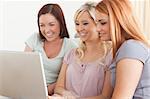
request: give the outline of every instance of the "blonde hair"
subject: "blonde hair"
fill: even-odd
[[[139,27],[136,19],[132,12],[131,3],[130,4],[129,0],[103,0],[97,4],[96,9],[97,10],[102,13],[107,14],[109,16],[110,24],[110,31],[112,43],[113,49],[113,57],[114,57],[116,52],[123,42],[123,38],[125,38],[125,40],[132,39],[138,40],[143,42],[145,44],[149,46],[148,41],[144,35],[145,34],[142,34],[140,27]]]
[[[86,10],[88,12],[91,17],[91,20],[92,18],[94,22],[95,18],[95,10],[96,4],[93,2],[88,2],[86,3],[79,8],[76,12],[74,16],[74,21],[76,21]],[[78,56],[80,60],[84,57],[84,53],[86,49],[86,47],[85,42],[81,41],[80,40],[80,44],[76,51],[76,55]]]
[[[88,12],[91,17],[91,20],[92,18],[95,24],[95,11],[96,3],[92,2],[88,2],[86,3],[79,8],[76,12],[74,17],[74,21],[76,21],[86,10]],[[81,41],[80,40],[80,44],[76,51],[76,54],[78,57],[80,61],[84,56],[84,53],[86,49],[86,47],[85,42]],[[104,53],[103,51],[104,55],[102,56],[105,56],[106,55],[108,46],[106,46],[111,44],[109,43],[106,44],[106,42],[102,41],[101,40],[100,45],[97,45],[101,47],[102,50],[103,48]]]
[[[96,3],[92,2],[88,2],[86,3],[79,8],[76,12],[74,16],[74,22],[77,18],[78,20],[78,17],[84,13],[86,10],[88,12],[93,20],[95,20],[95,11]]]

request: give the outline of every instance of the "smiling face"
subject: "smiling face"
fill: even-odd
[[[48,13],[44,14],[42,14],[39,18],[39,22],[40,30],[42,34],[46,39],[48,41],[52,41],[58,39],[60,39],[60,35],[59,37],[60,31],[60,25],[58,21],[52,14]]]
[[[100,36],[100,39],[104,41],[108,41],[111,40],[110,31],[110,25],[109,18],[107,14],[101,13],[97,10],[96,11],[96,16],[95,14],[96,18],[96,26],[97,24],[96,29]]]
[[[96,31],[96,26],[94,21],[91,17],[89,13],[87,11],[83,11],[85,12],[80,13],[76,19],[75,21],[76,29],[77,32],[79,36],[82,41],[88,41],[92,40],[96,38],[98,38],[98,33]]]

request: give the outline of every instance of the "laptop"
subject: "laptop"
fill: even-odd
[[[46,84],[42,60],[41,56],[39,53],[31,52],[26,52],[8,51],[0,51],[0,95],[5,96],[10,98],[8,99],[48,99],[47,87]]]

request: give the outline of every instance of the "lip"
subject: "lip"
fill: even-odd
[[[86,36],[88,34],[86,33],[79,33],[80,36]]]
[[[48,37],[52,37],[54,33],[50,32],[44,34]]]
[[[99,33],[99,37],[100,36],[106,35],[106,33]]]
[[[46,34],[46,36],[52,36],[54,34],[50,33],[52,34]]]

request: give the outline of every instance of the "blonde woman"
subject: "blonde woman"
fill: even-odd
[[[142,33],[135,18],[134,18],[133,14],[129,0],[104,0],[100,2],[99,2],[97,6],[96,7],[96,13],[97,31],[99,32],[101,40],[108,41],[112,41],[113,51],[113,59],[114,57],[112,64],[111,63],[110,68],[112,75],[112,84],[114,88],[113,95],[111,99],[150,99],[150,47],[147,40]]]
[[[99,35],[96,31],[96,25],[94,21],[95,17],[94,18],[95,10],[95,4],[93,3],[86,3],[78,10],[77,11],[75,15],[75,22],[76,30],[81,40],[81,44],[79,48],[71,50],[64,58],[63,65],[61,69],[60,74],[57,81],[56,86],[54,93],[58,95],[62,96],[68,99],[78,99],[76,98],[83,99],[104,99],[111,96],[111,87],[109,83],[109,73],[107,69],[111,61],[111,54],[107,53],[110,52],[111,47],[109,43],[101,42],[99,36]],[[102,87],[105,86],[105,89]]]

